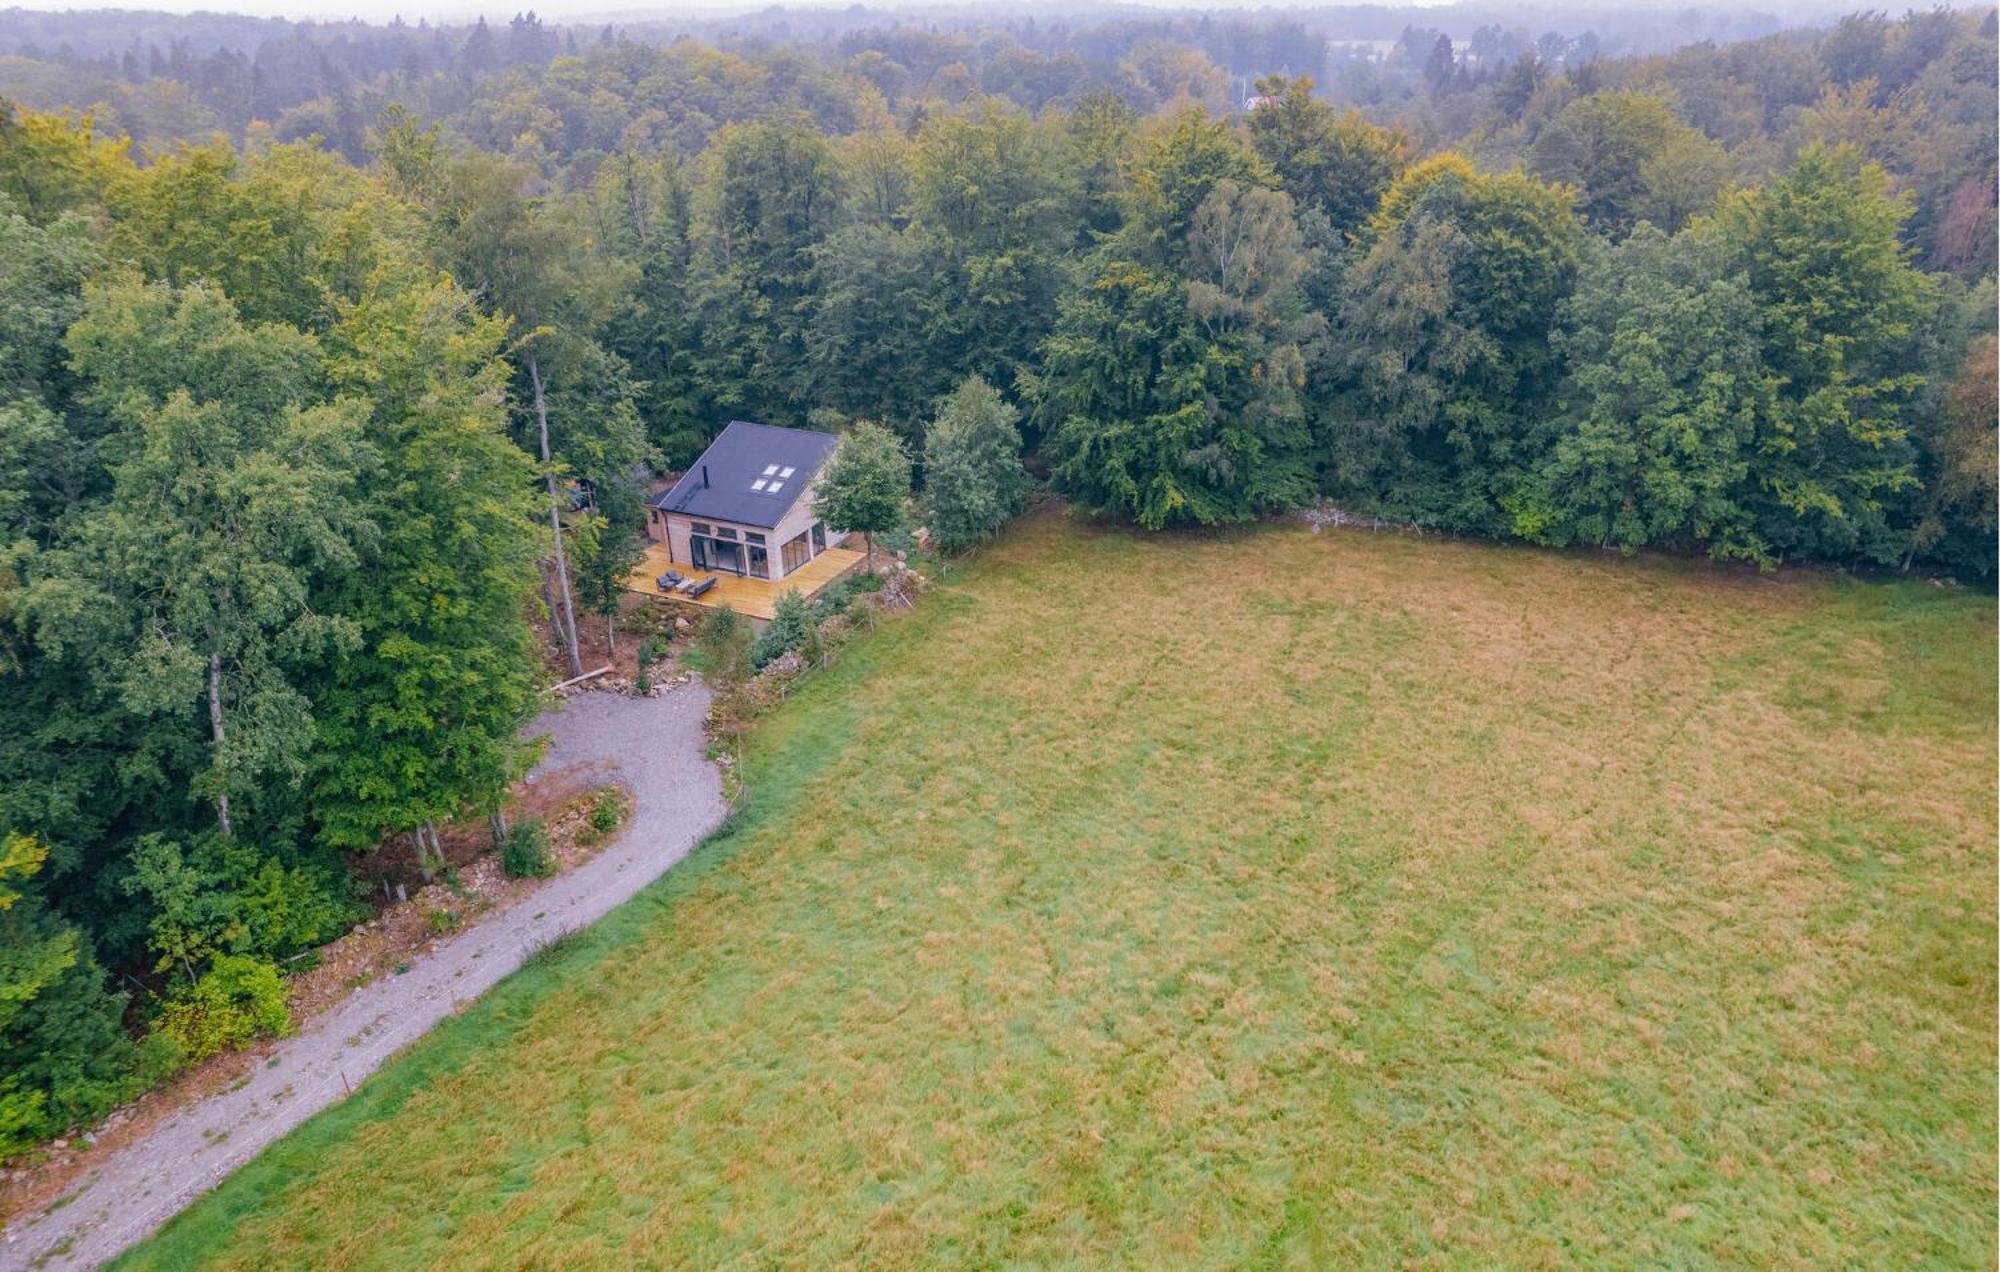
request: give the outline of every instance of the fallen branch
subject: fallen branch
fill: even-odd
[[[549,687],[545,692],[553,693],[577,684],[605,674],[613,670],[612,666],[607,665]]]

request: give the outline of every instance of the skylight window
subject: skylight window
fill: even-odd
[[[779,466],[775,464],[771,464],[766,466],[763,470],[763,476],[768,477],[778,474],[779,470]],[[789,475],[789,471],[787,473],[783,475]]]
[[[764,491],[767,486],[767,481],[760,477],[751,484],[752,491]]]
[[[784,482],[780,481],[774,481],[769,484],[767,493],[776,493],[782,489]]]
[[[792,477],[796,469],[791,466],[785,466],[777,475],[781,478],[788,479]]]

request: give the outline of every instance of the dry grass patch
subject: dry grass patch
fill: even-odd
[[[1135,539],[1040,517],[1021,527],[910,618],[863,641],[752,735],[749,809],[723,838],[561,958],[536,967],[265,1157],[136,1255],[137,1265],[496,1266],[1028,1263],[1228,1264],[1906,1261],[1991,1265],[1994,1257],[1994,625],[1990,597],[1434,542],[1277,529],[1201,538]]]

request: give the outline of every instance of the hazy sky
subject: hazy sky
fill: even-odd
[[[186,13],[198,10],[298,19],[360,19],[380,23],[400,15],[405,21],[470,21],[482,14],[491,22],[503,23],[517,12],[532,9],[546,21],[663,19],[689,14],[705,16],[759,10],[778,2],[787,8],[846,8],[855,0],[745,0],[741,3],[718,3],[714,0],[673,0],[637,5],[626,0],[545,0],[511,3],[500,0],[136,0],[7,0],[26,8],[97,7],[97,3],[131,9]],[[1265,6],[1255,0],[1137,0],[1146,8],[1258,9]],[[870,8],[938,7],[954,0],[866,0]],[[1386,0],[1399,6],[1449,2],[1445,0]],[[1635,0],[1634,7],[1660,7],[1668,0]],[[963,4],[967,8],[1003,9],[1003,4]]]
[[[398,16],[413,24],[422,17],[435,21],[470,21],[482,14],[491,22],[505,22],[517,12],[531,9],[546,20],[568,20],[612,14],[618,18],[667,17],[677,14],[709,14],[746,11],[763,5],[720,5],[712,3],[664,3],[630,6],[604,0],[546,0],[542,2],[511,4],[477,0],[143,0],[139,4],[124,0],[117,7],[178,13],[208,11],[294,19],[360,19],[380,23]],[[841,7],[837,5],[790,4],[786,7]],[[42,7],[33,0],[17,0],[25,7]],[[74,7],[92,7],[89,0]]]

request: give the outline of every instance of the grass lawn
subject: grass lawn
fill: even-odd
[[[1904,1263],[1993,1266],[1995,1252],[1995,602],[1966,592],[1302,529],[1144,539],[1033,518],[904,619],[870,636],[751,735],[748,808],[730,829],[639,900],[535,964],[238,1175],[129,1259],[144,1267],[1071,1264]]]

